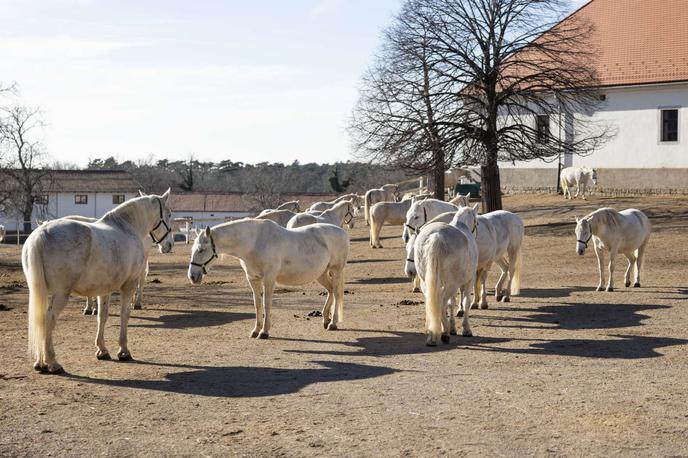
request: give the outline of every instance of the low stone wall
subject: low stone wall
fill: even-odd
[[[688,195],[688,169],[682,168],[671,168],[642,169],[630,168],[626,169],[614,168],[597,168],[598,185],[593,187],[593,192],[600,195],[621,196],[646,195]],[[557,189],[557,168],[500,168],[500,177],[503,193],[547,192],[552,193]]]

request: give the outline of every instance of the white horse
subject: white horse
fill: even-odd
[[[348,258],[349,238],[345,230],[330,224],[315,224],[292,230],[283,228],[271,221],[245,219],[222,224],[206,230],[198,235],[192,249],[188,278],[194,284],[201,282],[209,264],[222,252],[239,258],[253,292],[256,321],[250,337],[269,338],[271,308],[275,283],[287,285],[301,285],[315,280],[325,287],[328,293],[327,299],[322,311],[324,328],[334,331],[343,319],[343,292],[344,278],[343,271]]]
[[[478,260],[478,248],[469,228],[462,224],[455,226],[437,222],[426,225],[419,233],[412,235],[407,246],[407,255],[405,270],[408,277],[418,275],[421,279],[421,285],[425,298],[427,336],[426,345],[435,346],[441,341],[449,344],[450,334],[456,335],[455,315],[457,315],[455,298],[458,292],[462,293],[465,312],[463,316],[463,336],[472,336],[468,318],[470,306],[470,293],[474,285]],[[448,302],[451,306],[448,314],[447,306]]]
[[[299,212],[300,210],[300,201],[298,200],[295,200],[291,201],[285,202],[279,205],[275,210],[289,210],[295,212]]]
[[[345,200],[350,201],[354,206],[357,210],[360,206],[360,196],[355,193],[349,193],[341,196],[329,202],[317,202],[311,205],[307,211],[312,212],[320,211],[321,212],[330,209],[335,205]]]
[[[127,346],[127,326],[132,296],[145,268],[145,258],[150,236],[155,243],[160,243],[160,251],[164,253],[171,251],[172,247],[168,237],[171,230],[171,212],[168,204],[169,190],[161,196],[146,196],[130,200],[113,209],[95,223],[58,219],[38,227],[27,239],[22,251],[22,264],[29,288],[29,348],[36,360],[33,368],[43,372],[56,373],[64,371],[56,360],[53,344],[53,332],[58,316],[66,304],[71,293],[83,296],[106,296],[118,291],[121,298],[120,329],[118,359],[131,360],[131,354]],[[96,342],[98,359],[109,359],[109,354],[104,344],[104,328],[108,316],[107,303],[99,304],[98,327]]]
[[[421,227],[435,217],[444,212],[457,211],[458,207],[453,204],[436,199],[427,199],[419,200],[413,199],[413,202],[407,212],[402,235],[403,242],[407,242],[412,233],[417,233]]]
[[[634,287],[640,287],[640,271],[643,263],[645,250],[651,233],[651,223],[644,213],[636,209],[629,209],[619,212],[611,208],[602,208],[591,213],[581,219],[576,218],[577,222],[575,232],[577,239],[576,251],[579,255],[583,255],[591,239],[593,240],[593,245],[598,262],[598,268],[600,277],[597,291],[602,291],[604,283],[604,250],[609,253],[608,271],[609,279],[605,291],[613,292],[613,274],[616,255],[620,253],[628,259],[628,266],[625,275],[625,287],[631,286],[630,275],[632,270],[635,265],[635,276]]]
[[[384,224],[393,225],[403,225],[406,218],[406,214],[412,203],[411,198],[400,202],[379,202],[372,206],[370,210],[370,244],[372,248],[382,248],[380,241],[380,234]]]
[[[470,192],[465,195],[465,196],[460,194],[454,197],[448,201],[450,203],[458,207],[468,207],[470,204]]]
[[[294,217],[298,213],[288,210],[272,210],[270,211],[264,211],[254,219],[265,220],[270,220],[285,228],[290,219]]]
[[[563,169],[562,170],[560,176],[560,184],[565,198],[570,199],[576,198],[581,194],[583,199],[587,200],[585,195],[587,188],[591,183],[595,185],[597,184],[597,170],[587,167],[568,167]],[[572,198],[571,193],[571,189],[575,185],[576,187],[576,193]]]
[[[379,188],[371,189],[366,192],[364,198],[364,210],[365,222],[368,226],[370,219],[370,209],[375,203],[386,201],[393,201],[391,202],[397,201],[398,185],[394,184],[386,184]]]
[[[4,240],[6,234],[6,230],[4,226],[2,225],[0,225],[0,242],[1,244]]]
[[[351,201],[345,199],[329,209],[324,211],[318,215],[307,213],[301,213],[296,215],[290,219],[286,226],[287,229],[291,229],[317,223],[332,224],[341,227],[346,226],[350,229],[354,229],[354,215],[355,209]]]

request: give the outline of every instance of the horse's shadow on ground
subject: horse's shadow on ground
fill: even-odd
[[[211,327],[224,325],[236,321],[252,319],[254,314],[248,313],[202,310],[203,309],[179,310],[153,309],[160,312],[173,312],[173,314],[163,314],[154,317],[132,315],[129,327],[136,328],[169,329],[181,329]]]
[[[353,280],[346,283],[355,284],[371,285],[386,284],[402,284],[406,283],[410,284],[412,280],[406,277],[390,277],[382,278],[373,277],[369,278],[365,278]]]
[[[134,379],[116,380],[99,379],[72,375],[67,376],[79,382],[109,386],[150,390],[172,393],[214,397],[235,398],[274,396],[294,393],[313,383],[362,380],[391,374],[398,371],[387,367],[328,361],[312,361],[323,367],[301,369],[231,366],[224,367],[181,365],[170,365],[142,362],[137,363],[156,366],[167,366],[186,370],[167,374],[164,380],[138,380]]]
[[[483,315],[477,310],[471,315],[475,318],[481,318],[489,321],[483,326],[490,327],[529,329],[561,329],[574,330],[597,329],[609,329],[640,326],[649,316],[639,313],[645,311],[666,309],[671,307],[663,305],[650,305],[566,302],[568,303],[543,305],[535,309],[535,313],[522,317],[515,316]],[[499,304],[496,311],[513,312],[522,312],[525,310],[514,307],[503,307]]]

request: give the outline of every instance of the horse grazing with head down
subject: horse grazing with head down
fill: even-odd
[[[597,291],[602,291],[604,287],[604,272],[603,268],[605,251],[609,253],[608,275],[609,279],[606,288],[608,292],[613,291],[613,276],[616,255],[620,253],[628,259],[628,266],[625,275],[625,287],[631,286],[630,274],[635,266],[634,287],[640,287],[640,272],[644,259],[644,255],[651,232],[651,225],[646,215],[638,209],[629,209],[619,212],[612,208],[601,208],[580,219],[576,218],[577,223],[575,233],[577,238],[576,251],[579,255],[583,255],[591,239],[598,262],[599,280]]]
[[[568,167],[563,169],[562,170],[560,176],[560,184],[565,198],[570,199],[578,197],[581,193],[583,200],[586,200],[585,194],[589,185],[592,184],[597,185],[597,170],[587,167]],[[571,188],[576,185],[576,193],[572,198],[571,193]]]
[[[160,245],[160,251],[164,253],[171,251],[172,245],[168,236],[171,231],[171,211],[168,205],[169,190],[161,196],[146,196],[130,200],[118,206],[93,223],[62,219],[50,221],[38,227],[27,239],[22,251],[22,265],[29,289],[29,348],[36,360],[33,368],[43,372],[56,373],[64,371],[56,359],[53,344],[53,332],[58,316],[66,304],[71,293],[83,296],[107,296],[114,292],[119,292],[121,300],[120,329],[118,359],[131,360],[131,354],[127,345],[127,329],[131,299],[146,267],[146,253],[150,238]],[[104,344],[104,329],[108,314],[107,309],[100,309],[98,316],[98,327],[96,342],[98,359],[109,359],[110,355]]]
[[[238,258],[252,290],[256,314],[255,324],[250,337],[268,338],[271,324],[270,315],[275,284],[300,285],[316,280],[327,289],[328,296],[322,312],[324,328],[334,330],[343,319],[343,302],[344,268],[348,259],[349,237],[345,230],[331,224],[315,224],[291,230],[282,227],[273,222],[253,219],[244,219],[218,225],[199,233],[193,246],[188,273],[188,277],[192,284],[200,283],[210,264],[221,252]]]

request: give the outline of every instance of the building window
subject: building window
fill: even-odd
[[[661,120],[661,136],[660,138],[661,142],[678,142],[678,109],[662,109],[660,118]]]
[[[117,205],[122,204],[125,200],[125,196],[120,194],[116,194],[112,196],[112,203]]]
[[[48,205],[49,201],[49,198],[47,194],[44,194],[36,196],[35,200],[35,204],[42,205]]]
[[[75,194],[75,204],[88,204],[88,195],[77,194],[76,196]]]
[[[537,143],[548,143],[550,139],[550,119],[549,115],[536,115],[536,139]]]

